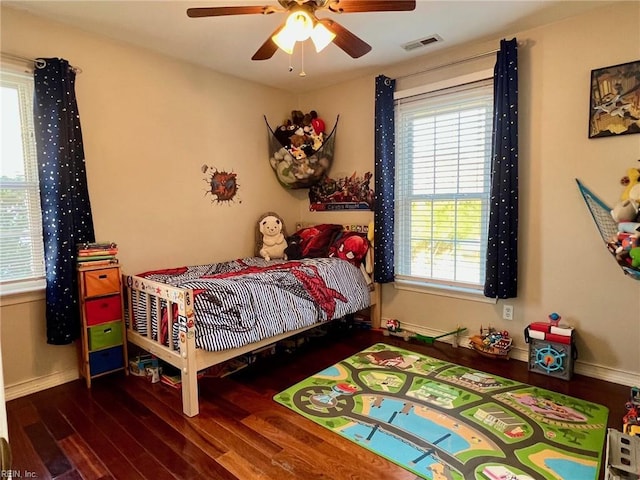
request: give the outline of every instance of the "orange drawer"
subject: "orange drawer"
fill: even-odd
[[[118,320],[122,318],[121,298],[118,294],[112,296],[102,297],[90,300],[86,300],[85,304],[86,312],[86,322],[88,326],[96,325],[102,323]]]
[[[120,277],[118,268],[111,268],[105,269],[87,271],[83,273],[85,292],[87,297],[97,296],[121,292],[120,291]]]

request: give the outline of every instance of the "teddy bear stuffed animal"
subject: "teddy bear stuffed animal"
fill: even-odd
[[[286,259],[285,249],[287,248],[287,244],[285,236],[283,220],[278,215],[272,212],[268,212],[261,217],[258,223],[258,229],[261,236],[259,243],[259,256],[267,260],[282,258]]]

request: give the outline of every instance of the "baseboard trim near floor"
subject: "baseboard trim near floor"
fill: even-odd
[[[69,382],[78,379],[79,375],[77,369],[73,369],[48,375],[12,385],[5,385],[5,400],[7,401],[15,399]],[[577,360],[574,367],[574,372],[581,375],[627,386],[638,386],[640,382],[636,373],[584,362]],[[437,336],[446,332],[423,328],[416,325],[403,323],[406,329],[426,336]],[[525,362],[529,362],[529,353],[527,348],[514,347],[511,352],[511,359]],[[467,348],[469,341],[469,335],[460,335],[458,342],[461,348]],[[452,344],[452,337],[445,337],[438,340],[444,343]]]
[[[57,372],[30,380],[10,385],[5,385],[5,397],[6,401],[15,399],[50,388],[64,384],[79,378],[79,374],[77,368],[65,371]]]
[[[578,359],[575,363],[574,368],[574,373],[618,384],[629,386],[638,386],[640,382],[637,373],[612,368],[600,365],[584,362]],[[429,329],[416,325],[414,325],[403,322],[402,326],[408,330],[422,335],[435,337],[446,332]],[[514,347],[511,351],[510,358],[518,361],[529,362],[529,353],[528,348],[518,347]],[[469,335],[459,335],[458,342],[461,348],[467,348],[469,341]],[[453,344],[453,336],[449,337],[444,337],[438,340],[448,344]],[[385,323],[383,318],[383,325]]]

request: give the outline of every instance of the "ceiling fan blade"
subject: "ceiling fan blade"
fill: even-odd
[[[335,13],[357,13],[383,11],[411,11],[416,9],[416,0],[329,0],[327,7],[331,11]]]
[[[319,20],[327,29],[336,35],[333,43],[344,51],[353,58],[358,58],[364,55],[370,51],[372,47],[340,24],[330,19],[324,18]]]
[[[187,8],[187,15],[192,18],[235,15],[254,14],[270,14],[277,10],[270,6],[233,6],[229,7],[205,7]]]
[[[284,28],[285,24],[280,25],[267,39],[251,58],[253,60],[266,60],[271,58],[275,53],[278,49],[278,45],[271,39]]]

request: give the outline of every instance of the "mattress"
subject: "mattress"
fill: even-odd
[[[194,290],[194,314],[196,322],[196,347],[212,351],[224,350],[238,347],[293,330],[342,317],[366,308],[370,305],[369,287],[360,269],[345,261],[337,258],[317,258],[292,261],[278,260],[267,261],[257,256],[220,263],[145,272],[137,276],[176,287]],[[132,300],[134,328],[141,334],[147,335],[146,309],[147,295],[133,291]],[[168,328],[166,324],[166,305],[162,300],[159,332],[155,297],[150,297],[152,317],[151,323],[153,339],[157,339],[159,334],[164,344],[168,342]],[[177,344],[177,325],[173,325],[172,336],[174,348]]]

